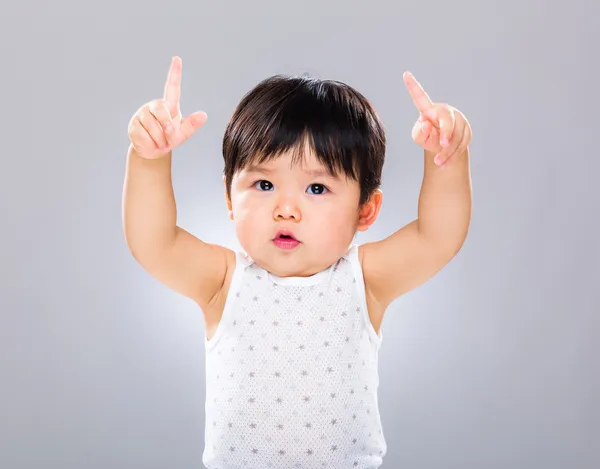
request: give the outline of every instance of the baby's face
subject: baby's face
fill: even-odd
[[[345,253],[355,234],[359,217],[360,187],[358,182],[347,178],[342,174],[335,177],[327,174],[326,168],[312,155],[307,155],[303,164],[291,165],[291,153],[270,161],[259,168],[247,168],[235,175],[232,182],[231,199],[228,203],[230,218],[234,220],[237,237],[242,247],[256,263],[275,275],[282,277],[293,276],[309,276],[326,268],[336,261]],[[278,230],[288,229],[300,243],[290,249],[281,248],[275,240]],[[311,171],[323,171],[323,175],[310,174]]]

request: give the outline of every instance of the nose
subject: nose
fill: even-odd
[[[280,195],[277,201],[273,214],[274,220],[289,219],[293,219],[296,221],[300,221],[301,217],[301,213],[299,207],[295,198],[291,196],[287,195]]]

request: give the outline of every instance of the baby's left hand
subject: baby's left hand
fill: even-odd
[[[444,167],[452,157],[457,157],[461,155],[467,150],[471,140],[471,128],[465,116],[455,108],[446,104],[433,103],[427,94],[410,72],[405,72],[403,76],[405,83],[412,98],[421,115],[412,130],[412,136],[414,141],[425,150],[436,153],[434,163]]]

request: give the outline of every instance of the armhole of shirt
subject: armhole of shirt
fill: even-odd
[[[222,315],[218,325],[213,336],[209,341],[206,337],[206,333],[204,335],[206,351],[210,351],[219,340],[223,333],[222,331],[231,320],[233,305],[236,293],[240,290],[241,281],[244,270],[248,266],[248,261],[243,253],[236,251],[236,259],[231,281],[228,291]]]
[[[383,339],[382,328],[380,327],[379,336],[376,332],[369,316],[366,299],[366,288],[363,274],[362,267],[358,253],[358,244],[352,244],[346,256],[345,256],[351,264],[353,273],[356,280],[356,285],[362,313],[363,322],[372,340],[378,349],[381,345]]]

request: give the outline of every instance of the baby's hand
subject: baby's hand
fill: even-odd
[[[182,120],[180,106],[182,63],[180,57],[173,57],[165,86],[163,98],[150,101],[138,109],[131,119],[128,126],[128,133],[133,147],[141,157],[148,159],[156,159],[164,156],[183,143],[197,131],[207,121],[207,114],[201,111],[196,112]]]
[[[404,72],[404,80],[410,94],[421,115],[413,127],[412,134],[413,139],[416,143],[427,151],[434,153],[434,162],[443,168],[454,155],[460,156],[468,149],[472,136],[472,129],[464,114],[457,109],[444,103],[434,103],[429,97],[421,85],[410,72]]]

